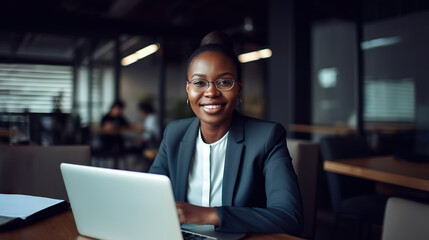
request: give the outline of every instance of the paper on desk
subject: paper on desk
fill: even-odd
[[[56,199],[41,197],[25,195],[11,194],[0,194],[0,216],[6,217],[19,218],[25,219],[29,216],[42,210],[64,201],[65,200],[60,200]]]

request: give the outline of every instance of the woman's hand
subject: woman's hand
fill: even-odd
[[[176,206],[180,223],[181,224],[188,223],[202,225],[219,225],[219,218],[215,208],[211,207],[204,207],[198,206],[183,202],[176,202]]]
[[[136,124],[135,124],[130,127],[132,129],[130,130],[136,131],[140,131],[140,132],[144,130],[144,126],[143,128],[142,124],[138,124],[140,123]]]
[[[102,126],[102,130],[108,132],[113,131],[116,127],[114,123],[109,121],[105,122]]]

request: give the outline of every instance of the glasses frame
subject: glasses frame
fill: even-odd
[[[187,82],[189,84],[191,84],[191,88],[196,91],[199,92],[203,92],[207,90],[209,88],[210,84],[214,84],[217,90],[222,91],[220,92],[225,92],[229,91],[234,87],[237,80],[233,79],[232,80],[232,85],[229,89],[225,90],[223,90],[219,89],[218,85],[218,81],[221,80],[225,80],[225,78],[220,78],[213,81],[209,81],[205,79],[196,79],[189,81],[188,79]],[[196,81],[204,81],[208,83],[206,86],[203,90],[199,90],[194,88],[192,83]]]

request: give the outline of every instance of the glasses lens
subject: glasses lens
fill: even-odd
[[[221,91],[227,91],[233,88],[234,84],[235,81],[232,79],[219,79],[214,82],[214,83],[217,89]],[[193,89],[197,91],[205,91],[207,90],[210,83],[208,80],[202,79],[195,79],[190,82]]]
[[[226,91],[231,89],[234,85],[234,80],[232,79],[219,79],[215,81],[216,87],[221,91]]]
[[[192,80],[191,83],[192,86],[195,90],[200,91],[204,91],[206,90],[209,83],[207,80],[199,79],[195,79],[197,80]]]

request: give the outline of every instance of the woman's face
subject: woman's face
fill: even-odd
[[[204,91],[197,91],[193,89],[190,83],[187,84],[186,89],[187,90],[189,103],[193,111],[201,121],[201,124],[207,124],[217,126],[224,124],[229,125],[238,98],[241,90],[241,82],[235,82],[233,88],[228,91],[222,92],[218,90],[214,84],[214,81],[218,79],[237,79],[237,71],[232,60],[218,52],[206,51],[194,58],[190,65],[187,73],[188,81],[205,79],[210,82],[208,89]]]

